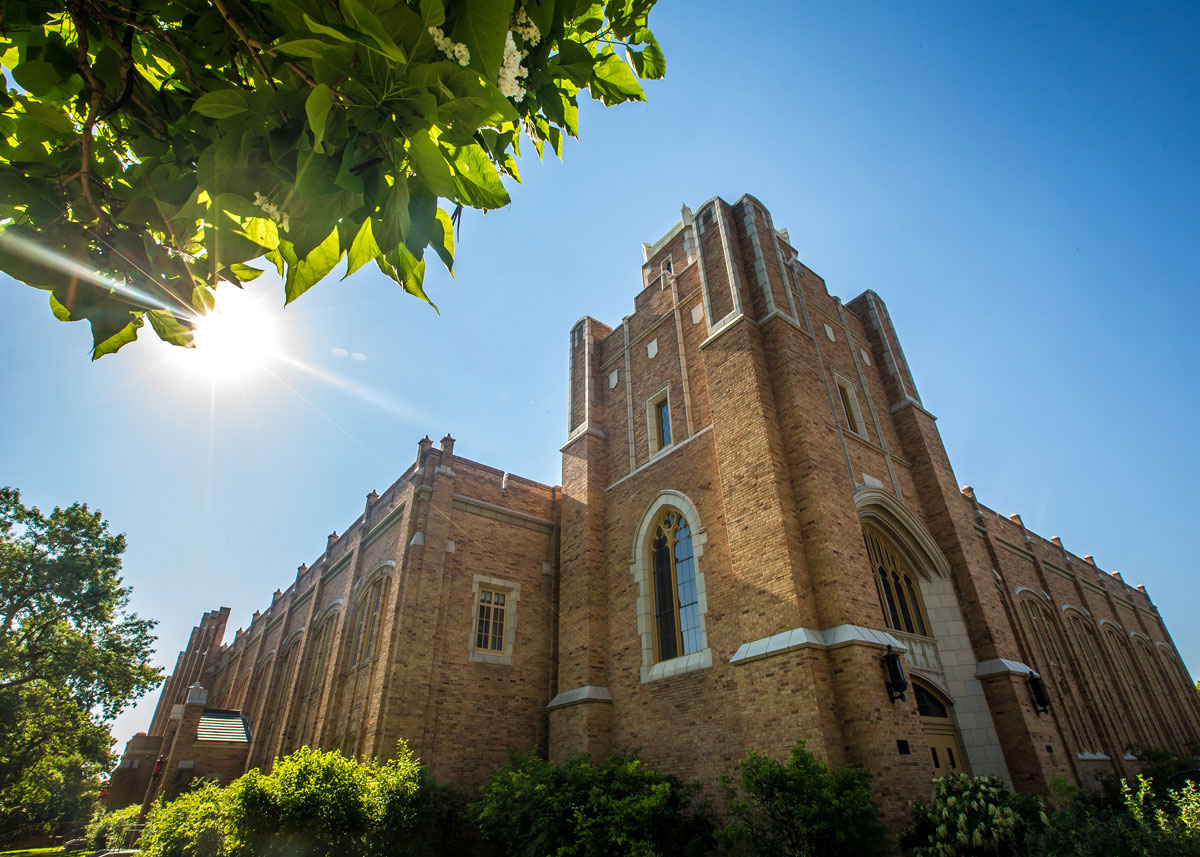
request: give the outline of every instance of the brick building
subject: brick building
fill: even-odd
[[[843,305],[803,263],[761,203],[747,195],[733,205],[714,197],[649,246],[633,311],[615,328],[585,317],[569,333],[570,396],[561,488],[541,485],[459,457],[452,438],[419,442],[415,464],[381,496],[371,492],[363,514],[233,639],[218,647],[228,610],[206,614],[163,692],[150,732],[132,739],[112,780],[108,803],[119,806],[177,792],[191,776],[229,778],[304,744],[386,758],[403,737],[439,780],[477,786],[515,749],[562,757],[634,747],[654,766],[712,784],[751,748],[782,757],[799,736],[830,763],[868,766],[885,815],[896,822],[908,800],[927,794],[930,777],[958,770],[999,776],[1022,790],[1045,792],[1053,776],[1087,785],[1100,774],[1136,772],[1131,746],[1192,751],[1200,734],[1200,700],[1148,593],[1025,528],[1017,515],[1003,518],[957,484],[932,416],[924,407],[885,306],[871,290]],[[907,686],[889,682],[888,651],[901,662]]]

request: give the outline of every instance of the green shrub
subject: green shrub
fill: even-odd
[[[236,857],[280,857],[300,854],[309,857],[354,857],[358,855],[399,855],[413,852],[420,820],[422,778],[420,765],[401,741],[397,758],[383,764],[358,762],[335,751],[327,753],[305,747],[277,761],[269,776],[254,770],[232,783],[227,791],[226,802],[231,840],[227,850]]]
[[[1026,847],[1027,838],[1045,824],[1047,817],[1039,799],[1028,795],[1014,795],[995,777],[970,777],[964,773],[935,779],[931,804],[915,803],[912,809],[912,826],[901,836],[900,845],[914,857],[974,857],[978,855],[1023,855],[1031,853]]]
[[[148,814],[145,828],[138,841],[139,850],[147,857],[219,857],[225,853],[228,818],[225,792],[212,781],[202,783],[168,803],[156,801]]]
[[[800,857],[825,857],[869,855],[883,852],[886,847],[886,832],[879,823],[869,784],[870,772],[852,768],[830,768],[806,749],[804,740],[799,740],[792,749],[786,764],[751,751],[739,764],[740,797],[735,789],[727,789],[731,802],[729,822],[721,833],[721,840],[733,851],[751,851],[754,855],[796,855]]]
[[[1165,789],[1163,797],[1157,798],[1149,780],[1140,776],[1135,784],[1120,781],[1120,800],[1115,806],[1111,799],[1086,793],[1076,789],[1069,790],[1062,810],[1051,814],[1046,824],[1030,837],[1027,854],[1060,857],[1109,857],[1113,855],[1137,855],[1141,857],[1200,857],[1200,792],[1191,784],[1181,791]]]
[[[515,757],[492,777],[472,810],[483,838],[497,844],[509,857],[658,857],[662,855],[703,855],[711,844],[713,826],[705,807],[697,803],[699,787],[655,771],[633,756],[615,755],[598,765],[582,755],[557,764],[532,757]]]
[[[130,828],[138,823],[141,807],[135,804],[118,810],[105,812],[95,817],[88,826],[85,837],[97,849],[125,847],[132,844],[126,840]]]

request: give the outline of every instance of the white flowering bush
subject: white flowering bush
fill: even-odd
[[[976,855],[1012,855],[1026,852],[1022,848],[1032,815],[1035,827],[1046,824],[1047,815],[1036,797],[1014,795],[995,777],[970,777],[964,773],[934,780],[933,796],[930,805],[916,803],[912,810],[913,827],[901,837],[901,844],[912,857],[972,857]]]

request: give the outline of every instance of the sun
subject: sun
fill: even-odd
[[[241,289],[227,287],[216,292],[216,307],[195,322],[194,349],[191,362],[200,373],[212,379],[244,379],[265,369],[279,355],[280,341],[278,320],[262,296],[254,296]]]

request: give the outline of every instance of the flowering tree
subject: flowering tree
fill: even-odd
[[[578,94],[584,90],[607,106],[645,97],[636,77],[661,78],[666,63],[647,22],[651,0],[335,0],[26,0],[0,5],[0,63],[19,88],[0,93],[0,269],[31,286],[48,290],[56,318],[91,322],[96,358],[131,342],[146,319],[166,342],[189,346],[196,317],[212,307],[217,282],[245,283],[263,272],[246,263],[264,257],[285,278],[286,300],[293,301],[347,259],[347,275],[371,263],[423,301],[424,251],[430,247],[449,269],[454,255],[453,227],[463,208],[495,209],[510,201],[501,176],[519,180],[516,162],[523,136],[542,154],[546,145],[560,155],[564,135],[578,135]]]

